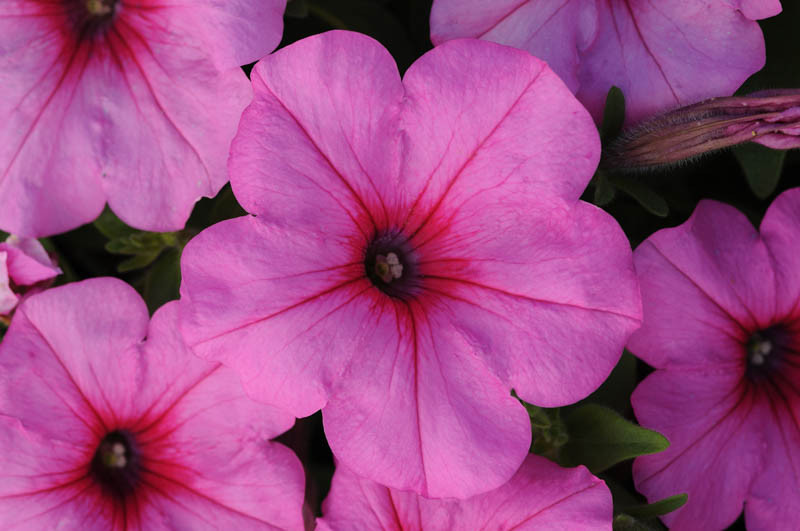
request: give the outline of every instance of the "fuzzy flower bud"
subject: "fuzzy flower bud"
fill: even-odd
[[[753,141],[774,149],[788,149],[800,147],[800,89],[757,92],[746,96],[720,97],[677,109],[644,121],[622,133],[609,147],[603,158],[601,165],[608,169],[634,170],[651,168],[675,163],[716,150],[747,142]]]

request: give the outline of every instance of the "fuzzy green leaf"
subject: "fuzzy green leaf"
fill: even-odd
[[[751,189],[758,198],[764,199],[771,195],[777,186],[782,172],[787,151],[771,149],[756,143],[751,142],[733,147],[734,154],[742,168]]]
[[[569,439],[561,449],[559,460],[562,465],[569,466],[586,465],[595,475],[624,460],[643,455],[660,452],[668,447],[669,443],[665,437],[657,432],[643,428],[627,420],[611,409],[594,404],[586,404],[573,409],[565,418],[565,422]]]
[[[151,264],[157,258],[160,253],[160,248],[159,251],[147,253],[137,254],[121,262],[117,266],[117,270],[119,273],[123,273],[143,268]]]
[[[593,201],[595,205],[602,207],[610,203],[614,198],[616,194],[616,191],[614,187],[610,182],[605,174],[599,170],[595,174],[593,181],[594,185],[594,192]]]
[[[688,500],[688,494],[684,493],[665,498],[650,504],[646,504],[625,508],[622,512],[633,517],[642,519],[659,517],[674,511],[683,506]]]
[[[128,226],[123,222],[106,206],[103,211],[93,224],[95,228],[110,240],[126,237],[136,232],[136,229]]]
[[[669,213],[669,207],[665,200],[652,189],[643,183],[639,178],[631,176],[621,176],[613,175],[608,178],[616,187],[634,199],[644,208],[653,215],[660,217],[666,217]]]
[[[612,139],[618,135],[622,128],[625,116],[625,99],[622,90],[615,86],[612,86],[607,94],[600,131],[601,138],[604,142]]]

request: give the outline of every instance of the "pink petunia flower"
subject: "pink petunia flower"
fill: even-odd
[[[83,530],[302,529],[303,475],[301,464],[289,449],[267,441],[290,427],[294,418],[279,409],[254,402],[245,395],[234,371],[195,357],[184,346],[177,331],[176,308],[172,303],[157,311],[149,325],[146,307],[137,293],[120,280],[104,278],[54,288],[27,298],[18,309],[0,349],[0,529],[70,529]]]
[[[629,346],[632,351],[657,369],[637,387],[631,400],[641,425],[661,432],[672,442],[668,451],[636,459],[633,473],[637,488],[652,500],[687,491],[688,504],[663,518],[673,529],[713,530],[727,527],[744,510],[748,530],[794,529],[800,520],[800,317],[800,188],[782,193],[769,208],[758,233],[743,215],[728,205],[703,200],[689,220],[679,227],[659,231],[637,248],[634,261],[641,280],[645,320],[642,329],[632,336]]]
[[[341,466],[335,471],[330,492],[323,505],[323,518],[317,520],[319,530],[324,531],[384,530],[389,531],[410,529],[432,531],[514,530],[571,529],[586,531],[611,529],[612,515],[612,496],[604,482],[595,477],[584,467],[569,469],[562,468],[542,457],[531,454],[527,456],[522,466],[508,483],[490,492],[464,500],[427,499],[411,492],[389,489],[369,480],[361,478]]]
[[[8,316],[19,302],[21,296],[33,294],[62,272],[55,262],[47,253],[39,241],[32,238],[20,238],[12,234],[4,242],[0,243],[0,322],[5,320],[4,316]]]
[[[631,123],[659,112],[716,96],[727,96],[734,92],[744,80],[765,65],[764,36],[755,20],[776,15],[781,11],[780,0],[497,0],[435,0],[431,14],[431,38],[435,45],[459,37],[476,37],[524,49],[547,61],[599,123],[608,90],[614,85],[621,88],[626,98],[626,121]]]
[[[98,216],[106,202],[128,224],[145,230],[166,231],[182,229],[197,198],[214,195],[227,180],[225,161],[241,113],[251,97],[249,85],[239,65],[254,61],[274,48],[281,38],[284,0],[194,0],[185,3],[160,0],[3,0],[0,4],[0,148],[0,230],[27,236],[42,236],[69,230]]]
[[[233,191],[251,216],[222,222],[202,232],[185,247],[182,263],[182,331],[197,353],[237,369],[250,396],[288,406],[299,417],[322,408],[327,438],[337,459],[356,473],[389,486],[433,496],[465,497],[496,488],[508,480],[522,463],[530,443],[530,419],[509,388],[529,402],[551,407],[577,401],[600,384],[617,361],[627,336],[639,325],[640,302],[628,244],[618,225],[602,211],[578,200],[599,159],[599,141],[591,118],[547,66],[525,52],[475,40],[452,42],[421,57],[401,80],[391,55],[372,39],[355,33],[331,32],[300,41],[262,60],[252,71],[255,99],[243,116],[230,159]]]

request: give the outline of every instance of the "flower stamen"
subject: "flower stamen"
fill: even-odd
[[[759,333],[755,333],[748,343],[748,359],[751,364],[755,366],[762,366],[773,349],[773,345],[772,341],[766,338]]]
[[[100,443],[90,464],[90,471],[95,481],[110,495],[117,498],[123,498],[134,492],[139,481],[141,456],[133,434],[126,430],[114,430],[106,435]]]
[[[390,283],[392,280],[401,278],[403,271],[403,264],[401,264],[397,255],[390,251],[387,255],[376,255],[375,274],[385,283]]]
[[[105,17],[110,15],[114,12],[115,0],[86,0],[86,9],[91,16],[98,17]]]

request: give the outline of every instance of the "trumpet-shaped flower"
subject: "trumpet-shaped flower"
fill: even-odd
[[[631,401],[641,425],[662,432],[672,443],[666,452],[638,458],[634,464],[634,479],[638,487],[651,501],[682,492],[689,493],[687,505],[663,518],[674,529],[722,529],[736,520],[743,507],[748,530],[790,529],[800,518],[800,288],[800,188],[782,193],[769,208],[758,233],[743,215],[728,205],[703,200],[689,220],[681,226],[656,232],[637,249],[634,257],[642,288],[645,322],[628,344],[632,351],[657,369],[636,388]]]
[[[528,530],[553,529],[607,530],[611,528],[612,512],[611,494],[604,482],[595,477],[585,468],[564,469],[542,457],[530,454],[508,483],[492,491],[464,500],[427,499],[411,492],[394,490],[359,477],[341,466],[337,468],[332,481],[331,491],[323,505],[323,518],[318,520],[318,529],[325,531],[382,529],[391,531],[409,529],[436,531],[443,530],[462,531],[504,529]]]
[[[234,371],[197,358],[186,349],[177,333],[176,308],[172,303],[157,311],[149,325],[146,306],[134,290],[116,279],[95,279],[51,289],[28,298],[19,306],[0,348],[0,528],[5,529],[156,530],[215,529],[302,529],[303,473],[299,462],[289,449],[267,441],[291,426],[294,418],[279,409],[254,402],[245,395]]]
[[[43,236],[68,230],[97,217],[106,201],[127,224],[147,230],[168,231],[182,228],[197,198],[215,194],[227,180],[225,163],[238,120],[250,97],[249,83],[238,66],[255,60],[273,49],[281,39],[283,0],[194,0],[186,3],[157,0],[5,0],[0,3],[0,173],[0,230],[27,236]]]
[[[744,80],[763,66],[765,59],[764,38],[755,20],[775,15],[782,10],[778,0],[543,0],[434,0],[431,16],[431,39],[436,44],[458,37],[476,37],[525,49],[548,62],[599,122],[607,93],[613,85],[621,88],[626,98],[627,121],[631,123],[659,112],[712,97],[731,95]]]
[[[530,444],[530,420],[510,389],[528,402],[548,406],[572,403],[597,388],[617,361],[627,336],[639,325],[640,303],[628,242],[612,217],[577,199],[593,173],[599,157],[599,141],[591,118],[547,66],[525,52],[477,40],[456,41],[433,50],[411,66],[402,82],[390,54],[372,39],[348,32],[331,32],[300,41],[262,60],[252,71],[255,99],[243,115],[230,160],[233,191],[245,209],[256,215],[225,221],[202,232],[186,246],[182,261],[182,331],[197,354],[236,368],[252,397],[285,405],[300,417],[322,408],[326,435],[336,457],[354,472],[387,485],[432,496],[465,497],[496,488],[510,478],[523,461]]]
[[[37,239],[22,238],[12,235],[0,244],[0,320],[4,320],[2,316],[9,315],[19,302],[21,296],[32,294],[62,272]]]

